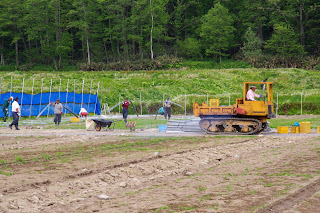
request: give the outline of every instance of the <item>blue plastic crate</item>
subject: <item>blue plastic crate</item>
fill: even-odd
[[[167,125],[160,125],[158,126],[159,132],[165,132],[167,127]]]

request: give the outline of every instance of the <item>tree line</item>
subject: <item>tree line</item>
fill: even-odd
[[[198,59],[217,58],[220,63],[223,58],[230,57],[243,59],[253,64],[258,64],[268,60],[279,60],[287,66],[293,66],[297,59],[314,56],[315,63],[319,63],[320,45],[320,2],[316,0],[248,0],[132,0],[0,0],[0,65],[14,64],[18,66],[23,64],[52,65],[57,69],[65,65],[73,65],[79,63],[90,64],[94,62],[109,63],[123,61],[130,61],[148,58],[152,60],[162,55]]]

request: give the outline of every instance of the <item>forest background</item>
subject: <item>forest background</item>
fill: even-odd
[[[212,61],[223,64],[232,61],[242,61],[246,63],[234,63],[229,66],[238,67],[272,68],[287,67],[302,68],[311,70],[320,69],[320,3],[316,0],[224,0],[217,1],[209,0],[56,0],[0,0],[0,70],[80,70],[148,70],[174,66],[183,60]]]

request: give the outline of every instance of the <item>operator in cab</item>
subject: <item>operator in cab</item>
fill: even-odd
[[[261,93],[260,95],[258,95],[255,93],[256,87],[257,86],[254,85],[250,86],[250,90],[248,90],[246,97],[247,101],[256,101],[255,98],[262,98],[262,97]]]

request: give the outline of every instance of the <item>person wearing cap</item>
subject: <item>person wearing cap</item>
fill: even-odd
[[[13,97],[12,96],[8,99],[6,99],[3,105],[3,109],[4,117],[3,119],[5,123],[8,117],[8,108],[10,104],[10,101],[13,101]]]
[[[171,111],[172,101],[171,103],[170,98],[167,98],[165,104],[165,109],[164,116],[166,120],[168,116],[168,120],[170,120],[171,116]]]
[[[253,85],[250,87],[250,91],[249,89],[246,96],[247,101],[255,101],[255,98],[262,98],[262,95],[257,95],[255,92],[256,88],[255,85]]]
[[[20,98],[16,97],[14,102],[12,104],[12,114],[13,120],[11,124],[10,123],[9,127],[11,130],[13,125],[14,125],[16,129],[17,130],[21,130],[18,127],[18,123],[20,115],[21,117],[20,111],[20,107],[18,103],[19,99]]]
[[[126,125],[127,123],[127,118],[129,111],[129,104],[128,97],[127,99],[126,97],[124,102],[122,102],[122,109],[123,107],[122,111],[124,122]]]
[[[54,106],[54,121],[55,125],[59,125],[61,122],[61,116],[63,113],[63,108],[62,103],[61,105],[59,98],[58,100],[57,98],[56,103],[51,103],[52,106]]]

